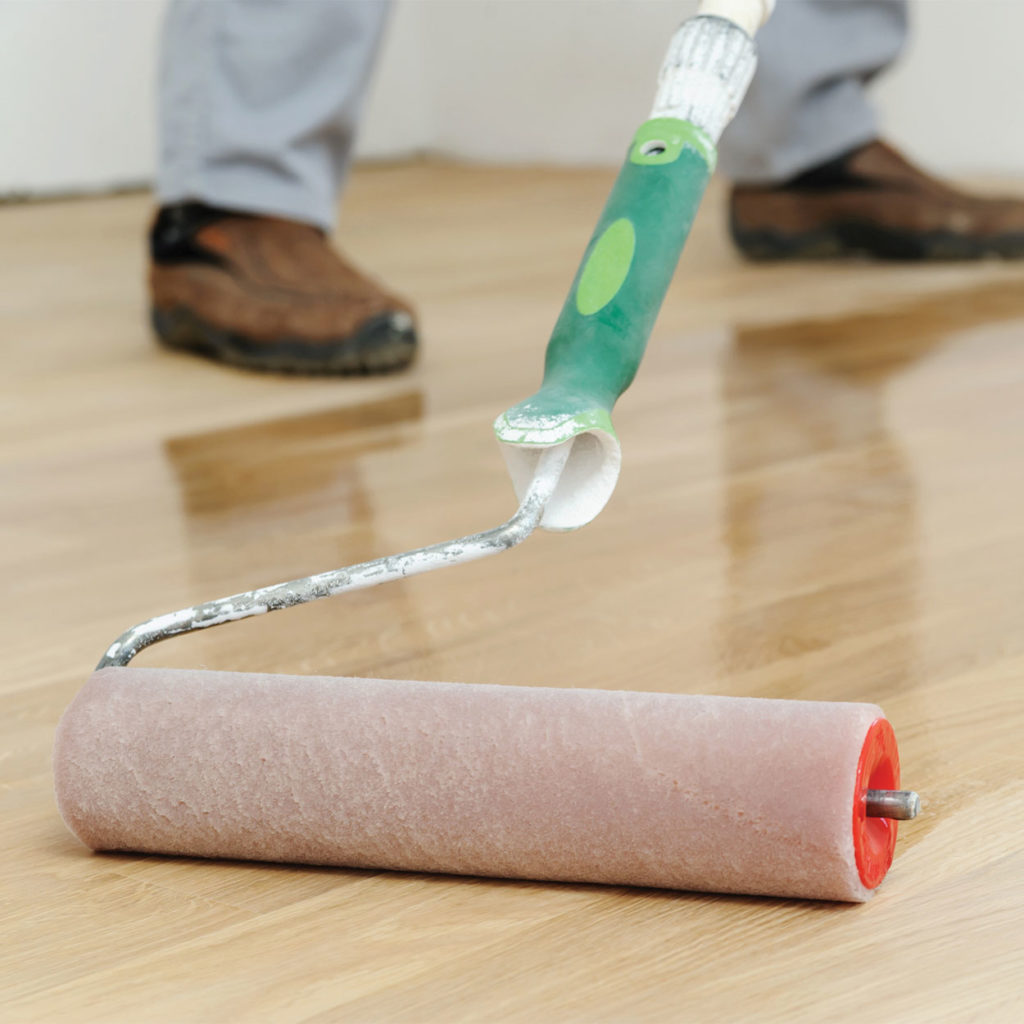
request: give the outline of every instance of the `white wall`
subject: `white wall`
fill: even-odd
[[[365,157],[397,157],[428,149],[473,159],[528,162],[617,163],[633,126],[647,113],[657,69],[672,29],[695,5],[687,0],[401,0],[395,13],[373,89],[359,151]],[[155,145],[152,103],[157,32],[165,0],[0,0],[0,194],[73,191],[138,183],[151,178]],[[1024,138],[1015,104],[1024,93],[1024,66],[1017,41],[1024,35],[1024,3],[1019,0],[916,0],[914,40],[901,65],[878,86],[877,95],[887,131],[921,160],[949,173],[977,172],[1024,176]]]
[[[155,44],[163,3],[146,0],[0,0],[0,195],[16,192],[36,193],[106,187],[149,180],[153,173],[155,138],[150,101],[155,64]]]
[[[1021,55],[1021,40],[1024,36],[1024,2],[1020,0],[911,0],[912,32],[908,49],[899,64],[879,82],[875,91],[886,130],[916,157],[948,173],[977,173],[1024,176],[1024,115],[1020,109],[1024,96],[1024,60]]]
[[[529,162],[603,163],[620,161],[633,129],[649,113],[658,71],[671,35],[682,20],[696,9],[696,0],[405,0],[396,11],[393,36],[406,29],[424,53],[421,84],[429,98],[432,116],[429,141],[433,149],[474,159]],[[397,47],[389,47],[378,73],[368,113],[363,151],[372,155],[388,151],[387,115],[406,76]]]

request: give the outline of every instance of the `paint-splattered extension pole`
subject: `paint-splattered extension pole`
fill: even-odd
[[[740,104],[757,65],[753,35],[770,13],[775,0],[704,0],[697,15],[684,23],[674,36],[662,68],[651,116],[637,129],[622,168],[597,225],[548,344],[542,389],[499,416],[494,426],[519,496],[526,494],[542,449],[577,438],[558,490],[548,504],[540,525],[555,530],[576,529],[596,516],[610,497],[618,476],[621,453],[610,415],[616,400],[632,382],[714,166],[718,139]]]

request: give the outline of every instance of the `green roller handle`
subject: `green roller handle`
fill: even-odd
[[[563,499],[575,492],[575,501],[554,501],[542,524],[553,529],[572,529],[592,519],[608,499],[617,477],[620,453],[610,414],[614,404],[633,380],[716,161],[715,145],[703,131],[687,121],[660,117],[640,125],[590,242],[547,347],[543,382],[539,391],[498,417],[494,429],[503,447],[518,491],[528,483],[538,450],[586,434],[594,439],[587,444],[577,442],[567,471]]]

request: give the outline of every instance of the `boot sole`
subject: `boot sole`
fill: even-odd
[[[392,314],[384,314],[368,321],[354,334],[344,339],[312,343],[294,339],[278,339],[270,342],[254,341],[242,335],[210,324],[182,306],[169,309],[152,308],[151,322],[159,343],[169,348],[200,355],[230,365],[252,370],[307,375],[364,375],[393,372],[410,365],[418,345],[413,327],[396,326]]]
[[[1024,258],[1024,234],[1002,235],[987,239],[976,239],[948,232],[907,233],[861,223],[838,224],[822,230],[800,234],[791,234],[773,231],[751,231],[739,228],[733,219],[730,225],[733,241],[744,255],[753,260],[831,259],[849,257],[862,257],[898,261],[955,261],[991,258],[1014,259]]]

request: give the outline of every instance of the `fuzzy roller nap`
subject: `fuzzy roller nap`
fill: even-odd
[[[868,815],[869,791],[898,789],[900,771],[891,729],[875,705],[646,693],[249,674],[128,667],[96,672],[62,719],[54,755],[59,808],[72,831],[92,849],[144,852],[862,901],[869,897],[890,866],[896,822]]]

